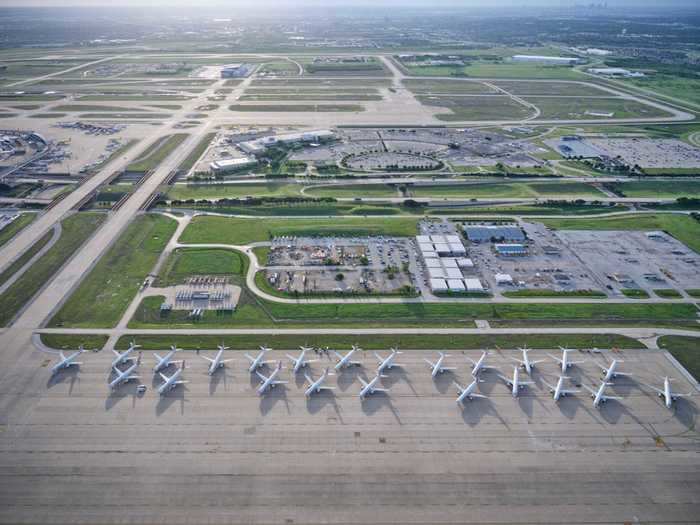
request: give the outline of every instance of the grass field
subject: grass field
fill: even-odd
[[[8,242],[19,232],[35,220],[37,217],[37,213],[22,213],[19,217],[0,231],[0,247],[1,247]]]
[[[639,289],[625,288],[620,290],[626,297],[636,299],[649,299],[649,294],[645,290]]]
[[[139,158],[127,166],[126,171],[145,172],[155,168],[181,144],[189,135],[185,133],[177,133],[157,140],[148,147]]]
[[[494,63],[482,61],[477,61],[470,65],[461,67],[447,66],[419,66],[406,68],[411,76],[462,76],[479,78],[520,79],[550,79],[581,80],[582,75],[570,67],[566,66],[549,66],[530,63],[516,63],[512,62]]]
[[[382,100],[382,96],[375,94],[332,93],[300,93],[296,94],[246,94],[237,99],[242,102],[263,101],[377,101]]]
[[[508,291],[501,294],[506,297],[513,298],[546,297],[575,297],[598,298],[606,298],[606,296],[603,292],[592,290],[561,291],[541,289],[521,289],[523,290]]]
[[[16,259],[0,273],[0,285],[2,285],[16,273],[20,269],[26,264],[45,246],[46,246],[53,236],[53,230],[51,230],[46,233],[19,257]]]
[[[582,96],[610,96],[611,94],[589,83],[557,82],[556,81],[550,82],[506,81],[500,80],[492,83],[512,94],[522,96],[534,96],[538,95],[542,96],[551,95]]]
[[[137,217],[117,241],[99,261],[50,322],[50,326],[103,327],[112,327],[117,323],[156,262],[160,254],[175,231],[177,223],[171,219],[161,215],[146,214]]]
[[[81,344],[86,349],[95,349],[99,350],[103,348],[109,338],[104,335],[89,335],[45,334],[41,334],[41,341],[47,346],[54,349],[65,350],[77,349]]]
[[[674,289],[654,289],[653,291],[658,297],[675,299],[682,297],[681,293]]]
[[[670,116],[670,114],[657,108],[631,100],[619,98],[591,98],[579,97],[569,98],[547,97],[524,97],[524,99],[538,107],[541,112],[539,119],[582,119],[586,120],[600,118],[652,118]],[[606,113],[613,113],[612,117],[608,117]],[[592,116],[591,112],[601,114]]]
[[[243,275],[248,263],[247,257],[240,252],[233,250],[197,248],[178,248],[172,252],[164,265],[154,286],[169,286],[182,284],[185,278],[192,275],[228,276],[235,275]]]
[[[418,219],[402,217],[398,218],[372,218],[352,217],[334,218],[331,222],[327,219],[251,219],[203,216],[199,216],[194,218],[184,231],[179,242],[192,244],[206,243],[245,244],[258,241],[266,241],[275,236],[363,236],[369,235],[412,236],[416,234]]]
[[[465,80],[442,80],[420,79],[404,79],[403,84],[408,90],[416,94],[480,94],[499,93],[482,82],[464,79]]]
[[[668,350],[683,366],[687,371],[691,373],[696,380],[700,381],[700,338],[681,336],[663,336],[658,339],[658,347]]]
[[[248,196],[259,197],[276,197],[301,196],[300,191],[303,187],[302,185],[287,183],[270,182],[266,183],[226,184],[195,185],[174,184],[167,193],[168,199],[186,200],[191,199],[199,200],[204,199],[229,198],[239,198]]]
[[[639,197],[673,198],[684,197],[700,197],[700,181],[696,180],[678,180],[666,181],[657,180],[653,181],[640,181],[616,183],[614,186],[616,191],[621,191],[625,196],[634,198]],[[697,172],[700,172],[698,168]]]
[[[350,104],[261,104],[249,105],[236,104],[228,106],[230,111],[241,112],[357,112],[364,111],[364,107],[360,105]]]
[[[700,223],[691,217],[683,215],[671,214],[650,214],[634,215],[598,218],[545,219],[541,221],[549,227],[557,229],[604,230],[664,230],[700,254]]]
[[[641,88],[651,90],[655,92],[675,98],[688,101],[695,104],[700,104],[700,79],[665,74],[657,72],[653,75],[635,79],[625,79],[624,82]]]
[[[440,120],[447,121],[480,120],[502,119],[507,120],[523,119],[531,115],[532,110],[506,96],[475,96],[471,97],[418,95],[416,99],[424,105],[449,109],[453,113],[440,113],[435,116]]]
[[[6,326],[19,311],[43,286],[78,249],[106,218],[105,214],[87,213],[79,213],[69,217],[62,222],[62,234],[56,243],[0,296],[0,325]]]
[[[185,350],[214,349],[221,343],[234,350],[252,350],[264,345],[277,349],[287,350],[296,349],[300,346],[327,347],[341,351],[349,350],[352,344],[357,345],[366,350],[381,350],[397,347],[403,350],[438,349],[442,350],[481,349],[498,347],[508,349],[513,349],[525,345],[530,348],[550,349],[565,346],[572,348],[588,348],[595,347],[604,348],[617,347],[627,349],[640,349],[643,345],[634,339],[615,335],[593,335],[573,334],[564,336],[552,335],[381,335],[251,335],[246,334],[233,336],[165,336],[149,335],[137,336],[133,339],[146,350],[160,350],[174,344]],[[131,341],[130,337],[121,337],[115,346],[119,349],[126,349]],[[42,340],[48,336],[42,334]],[[54,342],[51,338],[45,340]]]
[[[575,182],[544,182],[522,183],[515,182],[511,183],[484,183],[457,185],[430,185],[409,187],[410,195],[418,197],[462,197],[466,198],[493,197],[523,198],[536,197],[570,196],[578,198],[593,198],[602,197],[603,193],[592,186],[585,183]]]

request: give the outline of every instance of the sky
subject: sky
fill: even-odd
[[[0,0],[0,7],[120,7],[124,6],[143,7],[227,7],[232,8],[248,6],[262,7],[262,6],[291,8],[309,6],[351,6],[356,5],[378,7],[388,6],[417,7],[451,6],[469,8],[494,8],[539,6],[569,7],[575,4],[601,3],[606,2],[610,8],[623,7],[669,8],[686,7],[698,7],[698,0],[606,0],[556,0],[394,0],[199,0],[126,0]]]

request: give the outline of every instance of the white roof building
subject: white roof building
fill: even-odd
[[[429,243],[431,242],[430,237],[429,235],[419,235],[417,236],[416,237],[416,241],[420,244],[425,243]]]
[[[495,278],[497,284],[500,285],[513,284],[513,280],[511,275],[509,274],[505,274],[497,273],[499,274],[495,274],[494,278]]]
[[[428,268],[428,272],[430,280],[431,279],[445,279],[447,276],[444,269],[440,268]]]
[[[454,258],[446,257],[440,259],[444,268],[456,268],[458,267],[457,260]]]
[[[460,242],[458,243],[451,243],[448,245],[450,249],[450,251],[453,255],[458,256],[466,255],[466,250],[462,243]]]
[[[446,268],[445,271],[446,275],[448,279],[462,279],[463,276],[461,270],[457,268]]]
[[[462,241],[459,235],[452,234],[450,235],[446,235],[445,238],[446,242],[450,244],[455,243],[462,243]]]
[[[443,292],[448,291],[448,286],[445,279],[439,278],[430,279],[430,287],[433,292]]]
[[[434,251],[434,247],[432,243],[419,243],[419,250],[423,253],[430,252]]]
[[[479,279],[475,278],[469,278],[464,280],[465,284],[468,291],[484,291],[483,285],[482,284]]]
[[[462,292],[466,291],[465,283],[460,279],[450,279],[448,280],[447,281],[447,285],[450,291],[453,291]]]
[[[431,235],[430,238],[432,243],[445,243],[447,242],[444,235]]]
[[[458,267],[463,268],[471,268],[475,267],[473,261],[469,258],[463,258],[465,257],[456,259]]]
[[[568,65],[577,63],[581,60],[576,57],[543,56],[539,55],[514,55],[511,60],[518,62],[534,62],[554,64],[561,64]]]
[[[238,170],[257,165],[258,160],[246,157],[241,158],[223,159],[215,161],[210,164],[210,170],[215,173],[224,173]]]
[[[430,259],[435,259],[439,258],[437,252],[433,251],[427,251],[422,253],[423,255],[423,257],[426,261]]]
[[[430,258],[425,260],[426,267],[431,268],[441,268],[442,266],[439,258]]]
[[[435,246],[435,251],[440,255],[448,255],[451,253],[449,244],[444,243],[437,243],[433,246]]]

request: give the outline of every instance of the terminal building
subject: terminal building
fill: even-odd
[[[264,137],[249,141],[239,143],[238,147],[247,154],[256,155],[262,154],[270,147],[278,145],[309,144],[328,142],[333,140],[337,137],[334,132],[329,130],[315,130],[296,133],[283,134]]]
[[[247,76],[251,71],[253,66],[250,64],[228,64],[230,65],[223,66],[221,70],[221,79],[234,78],[243,78]]]
[[[210,164],[210,170],[213,174],[217,175],[234,172],[255,166],[259,163],[255,158],[241,157],[243,158],[223,159],[215,161]]]

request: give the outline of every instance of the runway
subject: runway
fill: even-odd
[[[368,351],[361,366],[329,379],[336,391],[305,399],[302,373],[292,378],[283,352],[273,352],[273,359],[284,359],[282,378],[291,382],[261,399],[253,392],[258,382],[245,370],[247,360],[236,351],[232,365],[209,378],[206,361],[187,351],[183,378],[191,382],[159,399],[151,368],[155,359],[146,351],[139,371],[149,390],[140,398],[135,392],[137,381],[110,395],[105,384],[112,353],[84,354],[82,370],[64,373],[51,380],[47,355],[26,349],[33,355],[0,381],[3,421],[0,444],[0,523],[412,523],[689,523],[698,521],[700,478],[696,399],[682,400],[671,411],[643,384],[666,374],[676,378],[673,389],[684,393],[691,388],[661,351],[631,350],[603,357],[585,354],[586,364],[571,370],[572,383],[597,384],[600,364],[613,357],[625,359],[621,369],[635,374],[634,379],[619,378],[609,392],[625,399],[594,409],[587,391],[555,404],[542,380],[554,381],[559,371],[551,359],[535,371],[534,383],[516,400],[494,372],[485,372],[478,390],[490,398],[467,403],[463,411],[455,402],[454,380],[463,385],[471,381],[465,355],[455,351],[445,364],[459,366],[457,372],[432,380],[423,357],[434,357],[432,352],[406,351],[399,359],[406,367],[391,370],[383,383],[391,391],[360,402],[358,377],[371,377],[377,361]],[[490,363],[512,373],[511,351],[489,355]],[[325,356],[311,366],[314,379],[331,361]],[[532,351],[531,359],[547,358],[542,351]]]

